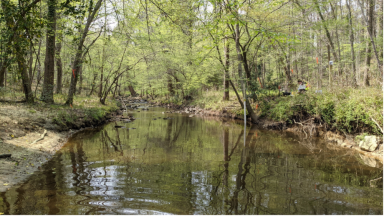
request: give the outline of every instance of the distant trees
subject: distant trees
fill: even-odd
[[[330,90],[341,87],[382,86],[383,33],[382,16],[382,0],[361,0],[351,1],[329,0],[293,1],[227,0],[199,1],[195,0],[175,1],[132,1],[128,4],[122,0],[103,1],[53,0],[14,1],[0,0],[0,87],[24,92],[25,99],[32,104],[37,97],[47,103],[54,103],[54,93],[63,94],[68,105],[72,104],[74,97],[97,95],[102,103],[106,103],[107,97],[125,93],[136,95],[167,96],[171,101],[190,95],[196,95],[207,89],[220,89],[224,100],[229,100],[229,92],[233,90],[240,104],[246,99],[247,113],[256,121],[251,102],[257,102],[259,94],[285,83],[288,89],[296,84],[296,79],[304,79],[311,83],[318,83],[318,89],[326,87]],[[333,62],[334,71],[329,68],[329,61]],[[44,77],[40,72],[43,64]]]

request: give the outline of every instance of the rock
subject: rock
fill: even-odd
[[[193,117],[195,115],[189,115],[189,117]]]
[[[365,165],[372,167],[377,167],[377,165],[378,165],[376,160],[373,158],[371,158],[362,154],[359,154],[360,157]]]
[[[376,136],[365,136],[363,141],[361,141],[359,145],[360,149],[368,151],[372,151],[371,152],[375,150],[378,146],[378,145],[377,141]]]

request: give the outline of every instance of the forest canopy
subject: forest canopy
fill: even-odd
[[[24,93],[26,102],[32,103],[36,100],[54,104],[54,94],[64,94],[67,104],[71,105],[76,95],[97,95],[103,105],[108,97],[122,94],[176,97],[183,98],[189,95],[196,95],[208,88],[224,91],[224,100],[228,98],[229,89],[235,91],[241,104],[245,94],[255,100],[259,91],[281,88],[290,92],[299,79],[311,84],[313,89],[336,88],[352,88],[382,85],[383,37],[383,2],[375,0],[276,0],[272,1],[250,0],[109,0],[86,1],[72,0],[1,0],[0,19],[0,91],[19,91]]]

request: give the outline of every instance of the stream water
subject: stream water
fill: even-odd
[[[382,185],[372,187],[370,180],[383,176],[382,164],[377,161],[364,164],[364,158],[357,153],[335,147],[320,140],[311,140],[277,131],[267,131],[248,126],[245,138],[243,125],[231,120],[203,117],[190,117],[180,114],[162,114],[164,108],[150,108],[150,111],[130,111],[137,119],[131,123],[113,122],[97,129],[85,130],[75,134],[63,148],[46,164],[22,185],[0,194],[0,212],[7,214],[190,214],[377,214],[383,214],[383,194]],[[126,128],[115,128],[116,124]]]

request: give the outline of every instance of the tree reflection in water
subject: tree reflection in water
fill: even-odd
[[[369,167],[360,163],[355,156],[331,148],[316,141],[303,140],[273,132],[258,130],[254,126],[246,128],[246,135],[244,144],[244,130],[240,125],[201,118],[173,115],[171,119],[152,120],[159,113],[141,112],[134,123],[137,130],[130,130],[132,123],[125,123],[126,128],[115,128],[113,123],[95,131],[83,131],[75,135],[65,147],[37,173],[21,186],[0,194],[0,211],[9,214],[198,214],[382,214],[382,188],[369,188],[368,180],[382,176],[381,168]]]

